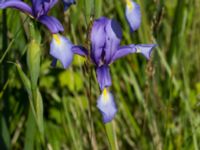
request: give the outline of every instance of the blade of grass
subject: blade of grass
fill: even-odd
[[[33,113],[31,109],[29,109],[28,117],[26,125],[25,138],[25,142],[24,140],[25,145],[24,146],[24,150],[34,150],[34,142],[36,131],[37,133],[36,128],[35,119]]]

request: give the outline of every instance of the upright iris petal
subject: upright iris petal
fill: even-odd
[[[106,33],[105,28],[109,20],[110,19],[104,18],[106,17],[102,17],[94,21],[91,33],[91,44],[92,42],[91,58],[96,65],[99,66],[103,63],[102,57],[103,53],[103,50],[105,46],[106,40]]]
[[[76,1],[74,0],[62,0],[64,4],[64,10],[66,11],[71,5],[76,3]]]
[[[61,61],[62,64],[64,68],[67,68],[71,63],[73,59],[73,56],[74,54],[72,50],[73,44],[66,38],[58,34],[54,34],[53,37],[50,47],[50,54],[55,58]]]
[[[32,8],[34,13],[34,17],[37,18],[38,18],[43,15],[47,15],[47,14],[52,7],[59,1],[57,0],[32,0]]]
[[[115,104],[113,95],[105,88],[103,91],[103,92],[98,99],[97,104],[97,106],[101,113],[103,118],[103,122],[106,123],[110,122],[114,118],[117,111],[117,109],[116,104]]]
[[[106,39],[105,39],[106,41],[104,51],[105,49],[105,63],[110,63],[112,57],[117,50],[120,45],[120,44],[122,37],[122,32],[121,27],[118,22],[112,19],[113,20],[109,20],[105,28],[106,35]]]
[[[129,24],[131,30],[134,31],[138,29],[140,25],[141,21],[141,17],[140,6],[136,3],[131,0],[126,0],[126,13],[125,11],[126,18]]]

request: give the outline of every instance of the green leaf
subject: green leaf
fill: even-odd
[[[31,90],[31,86],[30,81],[26,75],[21,68],[19,64],[17,64],[13,63],[16,65],[17,69],[18,72],[24,86],[30,98],[31,96],[32,98]]]
[[[25,137],[25,143],[24,150],[34,150],[34,141],[36,130],[37,129],[36,126],[34,116],[31,110],[30,108],[28,118],[26,126]]]
[[[113,122],[106,123],[105,126],[108,139],[112,150],[118,150],[117,139],[116,140],[116,135],[114,127],[114,122],[112,121]]]
[[[1,115],[0,122],[0,132],[1,136],[0,134],[0,140],[4,140],[2,141],[0,141],[0,144],[5,144],[0,146],[2,147],[0,148],[4,148],[4,145],[6,149],[10,149],[11,143],[10,134],[8,128],[6,124],[5,118],[2,116]]]
[[[0,92],[0,101],[2,99],[4,92],[6,89],[9,83],[9,80],[7,80],[7,81],[3,87],[3,88]]]

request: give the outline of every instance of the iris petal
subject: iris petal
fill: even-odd
[[[57,34],[56,34],[52,40],[52,41],[50,45],[50,54],[55,58],[61,61],[62,64],[64,68],[70,67],[69,66],[71,63],[73,59],[73,54],[72,50],[73,44],[66,38]]]
[[[73,53],[77,54],[81,56],[88,56],[88,50],[82,46],[76,45],[72,47],[72,49]]]
[[[106,37],[105,52],[105,61],[108,65],[110,62],[112,57],[117,50],[120,45],[121,40],[122,36],[122,32],[121,27],[117,21],[113,20],[109,20],[109,22],[107,24],[105,29],[106,33]]]
[[[116,104],[115,104],[113,95],[109,92],[106,90],[108,89],[104,89],[103,93],[99,96],[97,103],[97,106],[101,113],[103,118],[103,122],[106,123],[110,122],[114,118],[117,111],[117,109]]]
[[[91,32],[91,42],[92,44],[91,57],[93,61],[96,65],[99,65],[102,57],[103,47],[104,49],[106,36],[105,28],[109,20],[107,18],[103,17],[100,18],[94,21],[93,26]]]
[[[47,15],[48,11],[59,1],[57,0],[32,0],[32,8],[34,12],[34,16],[37,18],[38,18],[43,15]]]
[[[136,3],[131,0],[126,0],[127,2],[126,11],[125,13],[127,21],[129,24],[131,31],[134,31],[138,29],[141,23],[141,17],[140,6]]]
[[[97,79],[101,90],[102,90],[106,87],[107,87],[111,86],[112,82],[111,79],[109,66],[105,65],[102,66],[97,68],[96,71]]]
[[[136,48],[134,44],[126,46],[122,46],[118,48],[118,49],[113,56],[111,62],[113,62],[120,58],[125,56],[131,53],[135,53],[137,49]]]
[[[31,7],[27,4],[23,2],[20,0],[10,0],[6,1],[0,1],[0,9],[10,8],[14,8],[29,14],[32,15],[33,15]]]
[[[156,44],[138,44],[137,46],[136,44],[137,53],[141,53],[142,54],[148,59],[150,59],[151,51],[152,53],[153,48],[157,46]]]
[[[51,16],[49,16],[43,15],[45,16],[41,16],[38,20],[48,28],[51,32],[52,33],[54,34],[60,32],[64,31],[64,29],[61,23],[55,18]]]

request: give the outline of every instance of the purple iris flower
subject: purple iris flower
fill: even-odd
[[[140,6],[136,3],[131,0],[126,0],[126,10],[125,15],[128,23],[131,30],[132,31],[134,31],[138,29],[140,25],[141,21],[141,17]]]
[[[152,49],[157,45],[153,44],[142,44],[134,45],[134,44],[123,46],[120,45],[122,37],[122,31],[120,26],[118,22],[114,20],[109,19],[105,17],[102,17],[94,21],[93,26],[91,32],[91,51],[90,56],[93,63],[95,64],[96,70],[97,79],[102,93],[98,99],[97,104],[98,109],[99,109],[102,114],[104,123],[110,122],[114,117],[117,111],[116,105],[113,98],[112,94],[108,91],[108,86],[109,88],[112,84],[109,67],[111,63],[112,63],[118,59],[132,53],[140,53],[144,55],[147,59],[149,59],[151,54]]]
[[[47,15],[49,11],[58,1],[56,0],[31,0],[32,4],[32,7],[30,6],[26,3],[20,0],[4,0],[0,2],[0,9],[10,8],[14,8],[19,10],[25,13],[26,13],[34,18],[43,24],[49,29],[51,33],[56,34],[54,33],[62,32],[64,29],[62,25],[55,17],[49,16]]]
[[[73,50],[73,45],[68,39],[63,36],[62,36],[57,33],[64,31],[64,29],[62,25],[55,17],[49,16],[48,15],[49,10],[59,1],[57,0],[31,0],[32,4],[32,7],[20,0],[0,0],[0,9],[10,8],[14,8],[19,10],[29,15],[37,20],[46,26],[50,31],[53,35],[53,38],[50,45],[50,54],[54,57],[53,61],[53,65],[56,65],[57,60],[60,60],[64,68],[67,68],[70,64],[73,58],[74,53],[76,53],[82,55],[82,52],[80,52],[75,47]],[[75,3],[75,1],[69,1],[65,0],[65,8],[66,6],[70,7],[70,3]]]

